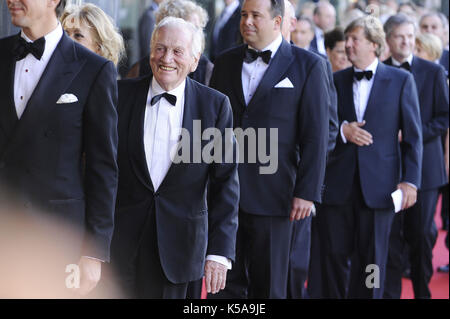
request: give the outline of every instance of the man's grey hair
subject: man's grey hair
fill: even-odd
[[[395,29],[401,25],[406,24],[408,24],[413,25],[415,34],[417,30],[417,25],[414,19],[404,14],[400,13],[389,17],[389,18],[385,23],[383,29],[384,27],[384,31],[386,34],[386,38],[389,38],[392,33]]]
[[[436,16],[440,19],[442,26],[444,30],[448,31],[449,27],[449,23],[446,16],[443,13],[439,12],[431,12],[424,14],[420,19],[419,25],[420,24],[421,26],[423,19],[424,19],[428,17]]]
[[[152,48],[157,33],[161,28],[166,27],[178,27],[184,30],[188,30],[192,37],[190,42],[191,46],[191,53],[193,57],[199,58],[202,53],[203,49],[203,33],[201,29],[196,27],[191,23],[184,20],[180,18],[172,17],[169,16],[160,21],[156,26],[153,31],[151,39],[151,46]]]

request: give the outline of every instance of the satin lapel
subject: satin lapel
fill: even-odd
[[[2,104],[0,107],[0,127],[7,136],[11,135],[18,121],[17,113],[15,108],[14,95],[14,82],[15,68],[16,62],[13,55],[12,51],[14,46],[14,41],[18,38],[16,36],[11,42],[10,48],[3,48],[5,55],[1,55],[5,58],[0,65],[0,74],[3,75],[0,86],[0,96],[2,100]]]
[[[270,62],[269,66],[259,84],[252,99],[250,101],[248,105],[249,110],[254,107],[257,107],[257,103],[263,100],[263,99],[279,81],[283,80],[282,76],[283,77],[286,71],[292,62],[294,58],[291,50],[291,46],[287,41],[283,40],[278,50],[273,58]]]
[[[233,72],[231,82],[232,82],[233,90],[232,90],[236,97],[238,102],[240,103],[240,108],[244,108],[246,107],[242,84],[242,67],[243,63],[244,51],[246,48],[246,46],[242,46],[242,48],[239,54],[239,57],[236,57],[232,62],[233,64],[229,67],[230,72]]]
[[[369,118],[374,118],[370,115],[374,112],[376,112],[376,105],[375,101],[380,99],[378,97],[385,95],[385,88],[389,86],[390,79],[386,73],[389,72],[386,68],[387,68],[383,63],[379,63],[375,74],[374,81],[369,97],[366,109],[364,116],[364,119]]]
[[[82,68],[86,61],[78,59],[76,55],[73,42],[64,34],[53,54],[28,102],[24,112],[19,122],[17,129],[17,134],[19,135],[25,132],[29,132],[32,123],[39,123],[40,119],[44,120],[47,115],[58,105],[56,103],[62,94],[66,93],[66,90],[70,85],[74,78]]]
[[[348,122],[358,121],[357,120],[353,95],[353,69],[349,68],[345,75],[345,87],[344,85],[345,92],[343,98],[344,102],[343,100],[344,114],[343,119],[347,119]]]
[[[58,106],[56,103],[60,96],[63,94],[74,78],[82,68],[85,62],[84,60],[78,60],[75,54],[73,42],[65,35],[63,35],[39,81],[28,102],[24,112],[21,118],[17,123],[16,128],[11,136],[9,146],[4,152],[11,152],[13,148],[21,147],[21,141],[25,141],[28,135],[36,131],[35,127],[44,123],[47,116],[54,108]]]
[[[193,120],[200,120],[200,115],[196,106],[199,105],[192,80],[186,77],[186,82],[184,102],[183,118],[182,123],[182,128],[186,130],[189,134],[190,162],[193,162],[194,152],[196,151],[196,147],[194,147],[194,134]],[[176,177],[180,175],[177,174],[185,167],[186,163],[181,162],[176,164],[172,163],[164,179],[161,184],[160,188],[165,186],[170,185],[172,180],[176,181]],[[200,136],[197,137],[201,139],[202,128],[200,126]],[[201,157],[201,153],[196,155]],[[201,145],[196,145],[201,147]]]
[[[424,82],[426,78],[426,77],[420,74],[421,72],[421,62],[418,58],[414,57],[413,58],[413,59],[411,67],[411,72],[413,75],[414,79],[416,83],[417,90],[420,97],[421,90],[424,86]]]
[[[132,113],[129,125],[128,136],[128,154],[130,154],[131,165],[136,175],[143,185],[154,192],[154,188],[150,176],[146,160],[144,145],[144,121],[147,98],[149,88],[152,76],[148,76],[143,81],[139,82],[139,86],[136,86],[135,92],[131,92],[137,96],[134,101],[134,105],[129,105]]]

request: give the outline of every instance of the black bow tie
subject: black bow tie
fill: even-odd
[[[163,97],[171,104],[174,106],[175,106],[177,98],[175,95],[170,94],[166,92],[155,96],[151,99],[151,104],[152,106],[155,104]]]
[[[43,37],[33,42],[27,42],[26,40],[19,36],[16,46],[14,50],[15,60],[19,61],[23,59],[30,53],[38,60],[40,60],[44,52],[45,46],[45,38]]]
[[[400,68],[407,70],[405,71],[411,72],[411,67],[409,63],[407,62],[402,63],[400,66],[397,67]]]
[[[373,72],[371,71],[364,71],[360,72],[354,71],[354,74],[355,78],[359,81],[363,79],[364,77],[368,80],[372,80],[371,79],[373,76]]]
[[[267,64],[269,64],[269,60],[270,62],[272,52],[269,50],[268,50],[261,52],[256,51],[252,49],[247,48],[245,51],[244,62],[248,63],[252,63],[254,61],[259,57],[261,57],[263,61]]]

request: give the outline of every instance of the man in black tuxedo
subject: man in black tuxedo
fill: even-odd
[[[120,172],[115,220],[115,230],[112,242],[111,262],[126,296],[144,298],[185,298],[188,283],[201,278],[204,272],[207,291],[214,293],[225,287],[226,274],[235,255],[239,190],[236,161],[225,160],[224,151],[216,161],[216,148],[213,162],[204,158],[204,148],[212,142],[220,144],[220,137],[208,140],[196,130],[217,130],[222,137],[227,129],[232,130],[232,111],[227,97],[190,79],[187,74],[195,70],[201,53],[202,31],[183,19],[168,16],[156,26],[152,37],[150,62],[152,74],[142,78],[119,81],[119,143],[118,160]],[[235,151],[234,134],[223,143]],[[181,148],[182,154],[188,154],[187,159],[177,160],[178,145],[187,146]]]
[[[383,296],[384,279],[387,259],[389,235],[392,221],[394,217],[394,204],[390,194],[399,188],[403,194],[402,209],[410,207],[415,203],[417,189],[420,185],[422,154],[422,139],[419,106],[415,84],[412,76],[406,72],[380,63],[378,59],[383,49],[384,39],[384,32],[380,21],[372,16],[356,19],[345,29],[346,41],[346,53],[353,67],[334,74],[336,88],[338,95],[338,114],[341,130],[335,149],[330,155],[327,165],[323,201],[317,211],[320,239],[324,242],[321,246],[321,268],[311,268],[311,271],[320,271],[322,280],[322,298],[379,298]],[[403,140],[401,149],[398,140],[398,134],[401,129]],[[351,256],[350,284],[348,280],[348,263]]]
[[[415,41],[415,23],[405,15],[399,14],[389,18],[384,25],[387,43],[390,49],[391,56],[385,64],[402,68],[413,74],[418,91],[422,124],[423,146],[422,181],[416,205],[406,211],[396,215],[391,234],[390,249],[386,287],[390,287],[385,293],[385,297],[400,299],[401,288],[402,262],[397,262],[402,253],[402,248],[404,244],[400,235],[403,229],[404,238],[410,247],[411,277],[416,298],[431,298],[428,284],[433,273],[432,252],[437,236],[437,231],[434,218],[438,196],[438,188],[446,183],[446,176],[443,150],[441,140],[441,136],[446,134],[449,123],[449,99],[445,71],[443,67],[434,63],[413,56]]]
[[[245,151],[240,154],[239,176],[241,193],[236,253],[236,261],[230,274],[226,290],[217,295],[221,298],[286,298],[288,265],[293,221],[309,217],[314,203],[321,201],[321,195],[328,139],[329,111],[329,101],[325,61],[316,55],[293,46],[281,37],[281,23],[284,12],[284,0],[245,0],[242,8],[240,30],[246,44],[231,50],[217,58],[211,81],[211,86],[228,95],[231,101],[235,127],[248,133],[255,132],[259,146],[277,144],[276,154],[278,163],[275,170],[264,172],[269,166],[260,159],[252,161],[251,139],[241,136],[240,145],[245,145]],[[275,130],[278,136],[271,136]]]
[[[77,44],[65,35],[57,17],[64,9],[66,1],[27,1],[8,0],[7,4],[14,24],[22,29],[20,34],[0,40],[0,75],[0,94],[2,101],[0,108],[0,185],[9,191],[8,195],[0,194],[0,205],[11,198],[14,205],[18,205],[28,221],[37,228],[41,226],[38,211],[44,211],[54,218],[61,219],[77,232],[75,237],[69,239],[64,231],[52,228],[55,242],[67,243],[70,262],[79,261],[81,276],[80,293],[87,293],[95,287],[100,278],[102,261],[109,261],[109,250],[113,227],[113,213],[117,184],[117,121],[116,104],[117,100],[116,71],[113,64]]]
[[[310,262],[310,248],[312,244],[312,232],[313,216],[308,217],[294,222],[293,227],[289,262],[288,285],[287,297],[294,299],[306,298],[307,296],[305,285],[307,279]],[[329,134],[327,152],[328,154],[334,149],[336,141],[336,137],[339,131],[337,113],[337,94],[334,86],[332,68],[326,57],[316,53],[323,58],[327,65],[327,76],[326,80],[328,89],[329,101]],[[285,13],[283,17],[282,32],[283,37],[286,41],[291,42],[291,32],[296,26],[296,19],[294,9],[289,0],[284,0],[285,8]],[[317,261],[312,261],[313,264]]]
[[[213,63],[215,58],[228,49],[237,46],[241,40],[240,36],[239,27],[241,7],[239,0],[224,0],[225,6],[220,16],[216,20],[212,29],[210,43],[210,58]]]

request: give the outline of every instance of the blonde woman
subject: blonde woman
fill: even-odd
[[[125,51],[123,38],[114,25],[111,18],[101,9],[97,6],[91,3],[87,3],[79,6],[71,6],[66,9],[61,18],[62,25],[66,32],[72,39],[94,52],[113,62],[117,66]]]
[[[421,58],[430,61],[439,63],[441,57],[443,52],[443,48],[441,40],[435,35],[430,33],[418,33],[416,39],[415,54]]]

